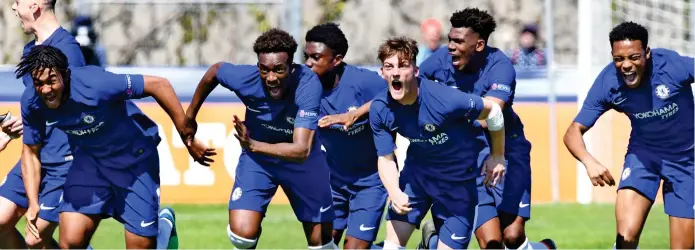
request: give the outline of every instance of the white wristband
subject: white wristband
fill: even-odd
[[[486,119],[488,130],[493,131],[498,131],[504,128],[504,119],[503,114],[500,107],[497,103],[493,102],[492,103],[492,107]]]

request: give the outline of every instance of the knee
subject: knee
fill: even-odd
[[[503,233],[503,237],[504,245],[508,248],[513,249],[517,249],[523,244],[526,239],[526,236],[523,227],[512,225],[505,229]]]
[[[59,246],[62,249],[86,249],[88,245],[83,242],[84,241],[83,236],[82,236],[78,234],[71,234],[69,235],[61,233],[60,237]]]
[[[230,241],[236,248],[241,249],[248,249],[252,248],[256,245],[257,241],[257,229],[241,228],[233,228],[231,225],[227,227],[227,234]]]

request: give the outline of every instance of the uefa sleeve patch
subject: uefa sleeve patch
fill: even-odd
[[[132,81],[131,76],[129,75],[125,75],[126,77],[126,88],[125,92],[127,96],[128,97],[132,97],[133,92]]]
[[[510,93],[512,92],[510,86],[502,84],[495,83],[491,85],[491,90],[497,90],[505,92]]]
[[[299,117],[304,118],[313,118],[318,116],[318,112],[310,111],[300,110],[299,113]]]

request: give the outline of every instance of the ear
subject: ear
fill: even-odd
[[[379,69],[379,75],[384,79],[386,79],[386,77],[384,77],[383,63],[382,65]]]
[[[646,52],[645,57],[648,61],[651,57],[651,50],[649,46],[647,46],[646,50],[645,50]]]
[[[416,78],[419,77],[419,68],[415,63],[415,61],[413,61],[413,65],[415,65],[414,68],[415,68],[414,73],[415,71],[415,76]]]
[[[339,54],[337,55],[333,58],[333,66],[336,67],[342,63],[344,59],[344,55]]]
[[[486,45],[486,41],[482,39],[478,39],[476,43],[476,47],[475,48],[476,52],[482,52],[484,49]]]
[[[30,4],[30,10],[35,14],[39,12],[41,7],[38,2],[43,0],[32,0]]]

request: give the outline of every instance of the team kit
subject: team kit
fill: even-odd
[[[222,62],[212,65],[203,76],[186,111],[166,78],[135,74],[116,74],[96,66],[87,66],[77,41],[54,17],[55,1],[16,0],[12,5],[25,33],[37,37],[26,45],[15,73],[26,85],[21,100],[21,114],[0,117],[4,141],[22,138],[22,157],[0,188],[0,248],[91,248],[90,241],[101,220],[112,218],[124,225],[126,248],[174,249],[178,247],[174,209],[160,208],[158,128],[132,101],[152,96],[170,118],[192,158],[208,167],[217,153],[196,138],[196,116],[210,93],[219,85],[233,92],[246,107],[244,120],[230,113],[241,152],[228,204],[229,222],[225,231],[234,249],[255,249],[262,235],[261,223],[277,188],[281,186],[304,230],[308,249],[337,249],[341,241],[344,249],[404,249],[416,228],[423,234],[417,249],[466,249],[474,235],[482,249],[557,249],[553,239],[532,240],[526,236],[525,223],[531,219],[531,143],[525,138],[523,122],[513,109],[517,73],[507,55],[486,43],[497,26],[491,14],[473,7],[452,13],[447,44],[416,67],[417,43],[409,37],[387,38],[375,52],[381,66],[378,73],[345,63],[349,41],[336,23],[314,25],[306,34],[302,51],[293,37],[281,29],[268,29],[252,45],[259,61],[254,66]],[[587,151],[582,137],[605,112],[612,109],[628,115],[632,128],[616,202],[616,248],[637,248],[646,217],[663,180],[664,211],[669,217],[672,248],[693,248],[694,205],[693,92],[694,59],[667,49],[648,47],[648,31],[638,23],[624,22],[614,27],[609,35],[612,58],[595,80],[581,108],[564,137],[565,146],[585,167],[594,186],[616,185],[609,171]],[[398,165],[395,154],[397,134],[410,141],[403,167]],[[28,222],[24,233],[14,229],[21,216]],[[303,53],[304,64],[293,63],[294,53]],[[384,221],[386,239],[376,239]],[[58,227],[60,237],[52,239]]]

